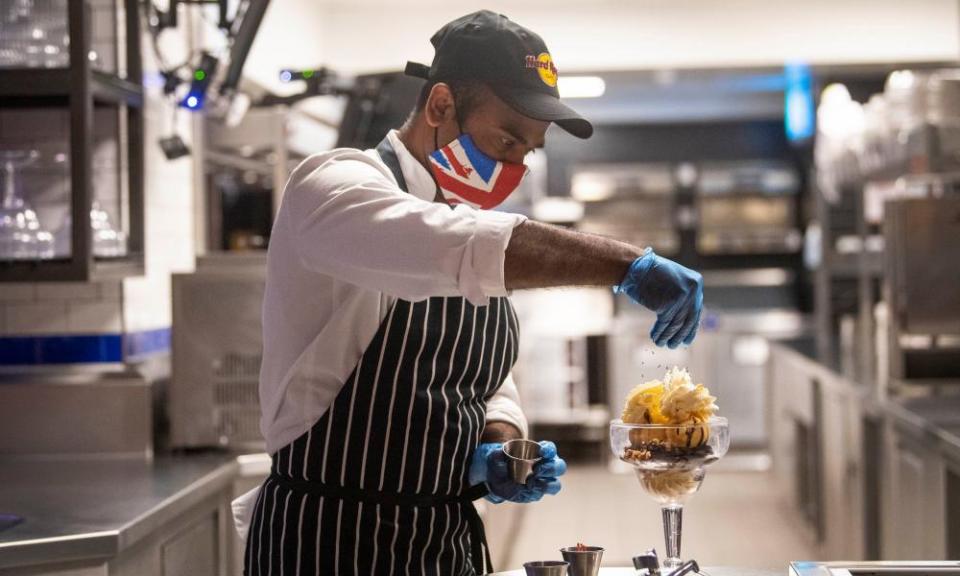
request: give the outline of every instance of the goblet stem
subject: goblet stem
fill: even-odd
[[[666,549],[666,557],[663,562],[663,567],[671,570],[683,564],[680,558],[681,547],[682,519],[683,506],[680,504],[671,504],[662,507],[662,511],[663,525]]]

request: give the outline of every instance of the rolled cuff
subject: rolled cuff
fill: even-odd
[[[510,424],[517,428],[521,433],[521,437],[526,439],[529,435],[528,424],[527,419],[519,408],[515,411],[509,410],[488,410],[487,415],[487,423],[498,422]]]
[[[504,271],[505,253],[514,228],[528,219],[523,215],[500,212],[482,211],[476,210],[476,228],[469,246],[464,254],[458,279],[458,283],[461,294],[472,304],[479,306],[487,305],[490,297],[506,296]],[[465,206],[458,206],[456,210],[473,210]]]
[[[508,374],[506,379],[497,392],[487,403],[486,412],[486,423],[501,422],[513,425],[520,431],[523,438],[527,438],[529,434],[528,422],[521,408],[519,394],[516,384],[513,379],[512,374]]]

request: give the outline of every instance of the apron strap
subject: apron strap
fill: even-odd
[[[461,495],[434,495],[393,493],[339,486],[290,478],[271,472],[270,480],[288,490],[315,495],[326,498],[345,500],[350,502],[413,507],[434,507],[457,503],[463,507],[471,536],[471,556],[474,566],[482,568],[482,573],[493,573],[493,566],[486,538],[485,528],[473,502],[487,495],[489,490],[485,484],[474,485]]]
[[[390,142],[388,137],[384,137],[376,147],[376,151],[395,177],[398,185],[402,190],[407,191],[406,183],[401,169],[400,164],[394,149]]]

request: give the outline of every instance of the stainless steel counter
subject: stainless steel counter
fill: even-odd
[[[751,568],[729,567],[704,567],[700,573],[710,576],[783,576],[786,570],[775,571]],[[600,576],[633,576],[637,573],[633,568],[619,567],[605,567],[600,569]],[[489,574],[488,576],[524,576],[526,572],[522,569]]]
[[[819,360],[809,348],[774,343],[771,367],[774,403],[770,414],[775,425],[773,437],[773,468],[783,499],[799,511],[805,529],[819,543],[818,554],[820,558],[935,560],[957,557],[960,552],[960,525],[950,512],[960,501],[960,395],[956,385],[943,385],[936,389],[901,380],[891,384],[900,393],[889,397],[876,383],[854,378]]]
[[[146,537],[159,526],[232,483],[240,470],[235,456],[224,454],[206,455],[158,457],[151,461],[140,459],[88,459],[9,457],[0,457],[0,512],[25,517],[24,521],[0,533],[0,569],[41,563],[113,557]]]
[[[929,440],[931,445],[936,446],[960,462],[960,395],[950,395],[902,399],[886,403],[886,412],[896,419],[901,429],[907,429],[920,438]]]
[[[937,440],[943,448],[952,452],[960,457],[960,394],[905,398],[877,399],[873,393],[874,382],[856,382],[841,373],[839,362],[834,360],[821,358],[817,355],[814,343],[809,339],[790,340],[776,341],[773,345],[789,351],[820,369],[829,371],[836,377],[834,381],[859,394],[866,408],[874,412],[880,412],[892,418],[903,427],[912,430],[919,435],[925,435]]]
[[[778,340],[773,344],[791,351],[801,356],[811,362],[813,362],[838,375],[842,375],[842,370],[839,358],[835,357],[825,358],[818,354],[817,348],[816,339],[812,337],[803,337],[805,338],[787,339]]]

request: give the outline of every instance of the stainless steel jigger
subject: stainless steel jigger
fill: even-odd
[[[547,560],[549,561],[537,561],[527,562],[523,565],[527,576],[566,576],[569,563],[565,561]]]
[[[570,547],[560,549],[562,556],[569,564],[569,576],[597,576],[599,573],[604,548],[596,546],[586,546],[582,548]]]
[[[512,480],[519,484],[526,484],[528,478],[533,472],[534,465],[541,459],[540,454],[540,445],[536,442],[525,439],[515,439],[504,443],[502,450],[507,457],[509,474]]]

